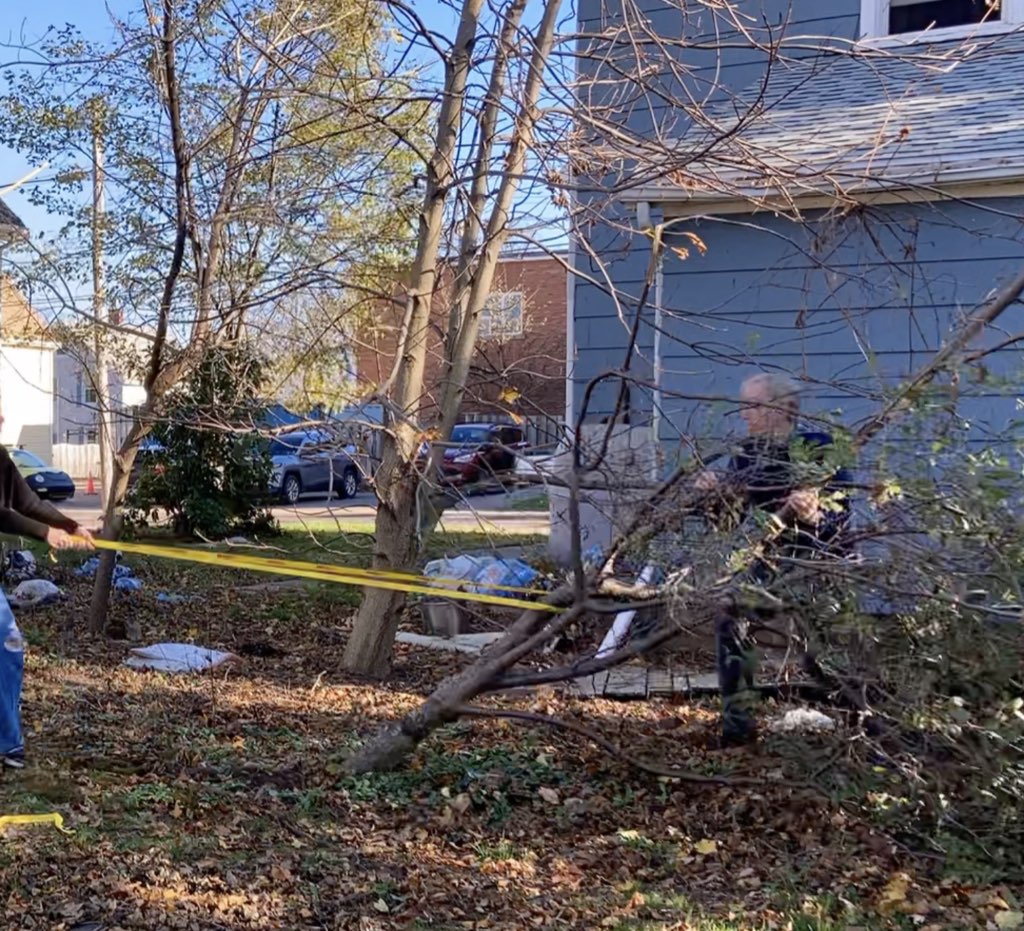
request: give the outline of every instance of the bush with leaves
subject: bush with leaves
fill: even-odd
[[[176,533],[220,539],[232,533],[273,530],[274,525],[267,490],[272,471],[267,442],[257,431],[264,409],[261,399],[265,382],[266,360],[245,348],[234,346],[209,351],[191,378],[172,395],[167,421],[157,425],[152,432],[154,443],[148,448],[128,501],[127,520],[136,527],[166,518]]]

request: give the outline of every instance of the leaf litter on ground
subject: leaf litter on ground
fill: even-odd
[[[23,830],[2,836],[0,891],[19,928],[55,931],[97,922],[110,929],[358,929],[691,928],[698,929],[894,927],[1020,927],[1018,901],[1006,887],[980,888],[938,878],[873,827],[785,778],[767,779],[762,789],[676,784],[643,776],[613,760],[582,736],[494,720],[451,724],[427,740],[403,770],[352,778],[340,766],[346,751],[385,721],[412,709],[439,679],[469,662],[465,657],[397,646],[395,672],[385,683],[369,684],[345,676],[340,660],[352,608],[331,590],[261,590],[257,598],[238,592],[225,572],[198,585],[189,571],[177,576],[162,566],[158,584],[202,597],[168,607],[143,598],[115,601],[114,612],[132,613],[146,638],[184,640],[242,653],[243,661],[225,672],[186,677],[134,671],[120,666],[128,646],[82,636],[89,581],[63,577],[71,602],[25,617],[30,642],[24,707],[31,766],[0,783],[2,811],[59,811],[76,834]],[[698,772],[782,773],[789,761],[770,747],[725,752],[714,749],[716,711],[710,703],[582,701],[549,689],[538,695],[494,698],[493,705],[551,713],[589,726],[639,755]],[[243,644],[268,644],[273,650],[240,650]],[[140,562],[140,578],[154,570]]]

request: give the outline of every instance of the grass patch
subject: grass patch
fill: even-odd
[[[456,752],[447,750],[443,735],[421,751],[408,769],[391,772],[374,773],[342,779],[340,786],[354,802],[381,804],[394,808],[404,808],[414,803],[439,807],[458,794],[466,794],[475,810],[486,814],[491,823],[498,824],[506,820],[519,805],[535,803],[540,787],[560,785],[568,780],[568,774],[554,766],[543,756],[522,745],[503,748],[464,749]]]
[[[509,510],[517,512],[535,512],[548,513],[550,506],[549,497],[547,493],[542,492],[537,494],[532,495],[513,500],[508,507]]]

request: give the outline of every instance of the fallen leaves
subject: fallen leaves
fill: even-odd
[[[881,891],[877,899],[877,910],[883,914],[890,914],[906,902],[911,878],[905,873],[900,872],[892,876]]]
[[[218,648],[273,635],[289,642],[287,660],[251,657],[225,677],[171,678],[122,670],[118,649],[88,641],[58,644],[59,617],[33,619],[42,648],[31,654],[25,701],[35,768],[2,784],[8,806],[31,799],[36,811],[60,809],[79,833],[70,839],[48,832],[3,837],[10,860],[0,880],[0,894],[25,931],[53,931],[59,921],[101,921],[120,931],[162,928],[284,931],[435,927],[512,931],[553,926],[589,931],[601,927],[699,927],[705,915],[751,927],[810,926],[808,915],[784,913],[773,898],[773,879],[795,869],[815,894],[796,908],[822,908],[856,888],[881,912],[926,928],[955,926],[962,914],[993,931],[1021,931],[1019,904],[1006,892],[949,886],[927,899],[926,886],[869,824],[792,794],[784,759],[754,750],[742,765],[773,776],[773,784],[755,793],[723,787],[680,787],[641,779],[613,763],[585,740],[492,723],[455,724],[427,742],[408,769],[348,780],[339,765],[346,749],[381,721],[413,707],[453,660],[399,648],[397,678],[381,687],[351,682],[340,672],[336,632],[293,592],[268,592],[240,607],[231,593],[210,592],[207,602],[143,617],[147,635],[172,634],[174,623],[193,628],[197,640]],[[721,759],[705,748],[715,712],[711,705],[591,702],[584,706],[552,690],[522,699],[560,716],[586,716],[616,740],[624,730],[644,755],[686,766],[720,767]],[[845,905],[819,925],[846,925]],[[740,902],[742,919],[727,917]]]

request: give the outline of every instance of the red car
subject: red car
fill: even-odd
[[[442,467],[442,481],[453,484],[469,484],[492,479],[514,472],[516,463],[516,452],[526,447],[523,430],[520,426],[509,424],[486,424],[469,423],[456,425],[453,430],[451,441],[445,445],[444,457]],[[422,467],[426,465],[429,449],[425,446],[421,452],[420,463]]]

